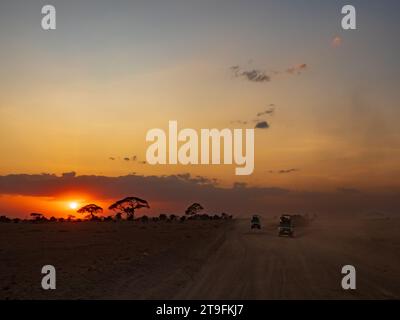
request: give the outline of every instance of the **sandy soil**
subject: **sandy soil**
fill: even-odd
[[[281,238],[277,236],[276,219],[263,219],[263,229],[251,231],[248,220],[224,221],[193,221],[182,223],[90,223],[34,224],[0,224],[0,298],[21,299],[25,298],[56,299],[60,298],[73,299],[315,299],[400,299],[400,218],[380,216],[354,218],[319,218],[307,226],[297,228],[295,238]],[[45,264],[53,264],[57,270],[57,290],[43,291],[40,286],[41,276],[40,269]],[[341,267],[348,264],[355,265],[357,272],[357,291],[344,291],[341,287]]]
[[[204,261],[224,238],[227,229],[233,221],[187,221],[169,223],[163,222],[143,224],[138,222],[102,223],[93,222],[75,223],[16,224],[10,223],[0,223],[0,299],[158,299],[171,297],[175,291],[192,278]],[[47,263],[55,266],[57,273],[57,289],[45,291],[41,287],[41,267]]]

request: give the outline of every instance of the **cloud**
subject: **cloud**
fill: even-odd
[[[267,109],[261,112],[256,113],[257,119],[251,120],[236,120],[229,122],[232,124],[246,125],[250,123],[258,123],[256,124],[260,126],[257,128],[263,128],[261,129],[269,128],[269,124],[267,123],[267,127],[265,127],[265,124],[266,122],[261,119],[262,117],[268,115],[272,116],[274,114],[275,110],[275,104],[269,104]]]
[[[74,178],[76,176],[76,172],[73,171],[71,172],[62,173],[62,177],[65,178]]]
[[[281,174],[286,174],[296,172],[300,170],[298,169],[293,168],[291,169],[287,169],[279,170],[278,173]]]
[[[230,68],[235,76],[236,77],[243,77],[247,79],[248,81],[253,82],[261,83],[263,82],[267,82],[271,81],[271,77],[268,75],[263,71],[255,69],[249,70],[241,70],[239,66],[234,66]]]
[[[262,122],[258,122],[255,127],[257,129],[268,129],[270,127],[268,123],[265,121],[260,121]]]
[[[275,108],[273,107],[270,108],[264,111],[257,113],[257,117],[260,117],[266,115],[273,115],[275,111]]]
[[[239,120],[238,120],[231,121],[231,124],[234,124],[245,125],[249,122],[247,121]]]
[[[301,74],[301,72],[303,72],[306,68],[307,70],[307,64],[303,63],[304,64],[298,64],[300,65],[293,66],[287,69],[286,68],[286,73],[291,74]]]
[[[129,162],[127,161],[138,162],[140,164],[144,164],[147,162],[143,161],[139,161],[139,158],[135,155],[131,157],[119,157],[118,156],[118,160],[123,161]],[[110,158],[108,159],[113,161],[117,160],[117,158],[115,157],[108,157]]]
[[[235,77],[239,78],[240,77],[244,77],[249,81],[258,83],[269,82],[273,79],[271,75],[278,76],[284,74],[295,75],[299,75],[307,69],[308,65],[306,63],[302,63],[287,68],[282,71],[273,71],[269,74],[262,70],[258,69],[244,70],[239,66],[237,65],[230,67],[230,69]]]
[[[249,71],[244,71],[240,74],[243,76],[247,77],[248,80],[254,82],[267,82],[271,81],[271,80],[270,76],[266,75],[264,72],[259,70],[254,69]]]
[[[301,170],[293,168],[292,168],[290,169],[283,169],[275,171],[273,170],[268,171],[269,173],[274,174],[287,174],[297,172]]]

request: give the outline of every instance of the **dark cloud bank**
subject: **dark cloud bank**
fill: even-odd
[[[375,210],[393,212],[398,211],[400,204],[399,191],[383,194],[365,194],[361,192],[344,192],[345,188],[340,188],[336,191],[331,193],[295,191],[276,187],[251,187],[243,183],[235,183],[232,187],[224,188],[217,185],[216,180],[212,180],[199,176],[194,177],[188,174],[164,176],[152,176],[130,175],[116,177],[98,176],[78,176],[72,172],[58,176],[51,174],[30,175],[26,174],[15,174],[0,176],[0,194],[52,197],[60,197],[76,192],[89,193],[97,200],[111,200],[133,195],[147,199],[150,203],[152,212],[157,213],[167,210],[175,210],[180,214],[191,202],[201,202],[209,212],[229,212],[237,214],[264,213],[303,212],[318,213],[348,213],[367,212]]]

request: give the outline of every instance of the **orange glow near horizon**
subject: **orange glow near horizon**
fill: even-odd
[[[30,212],[37,212],[42,213],[45,217],[49,218],[53,216],[57,218],[66,218],[72,214],[80,218],[84,217],[76,213],[79,208],[90,203],[95,203],[100,206],[105,210],[104,214],[107,215],[108,213],[107,209],[109,205],[113,200],[92,199],[91,197],[85,197],[81,196],[64,198],[64,197],[55,198],[51,197],[25,196],[17,195],[2,195],[0,205],[0,216],[2,214],[13,217],[18,217],[24,219],[30,219]]]

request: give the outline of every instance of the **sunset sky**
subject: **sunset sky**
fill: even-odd
[[[244,213],[248,210],[278,212],[282,210],[380,210],[396,211],[399,207],[400,181],[400,89],[399,1],[350,1],[357,10],[357,30],[342,30],[340,9],[349,1],[251,1],[69,1],[51,0],[57,11],[57,30],[45,31],[41,29],[41,8],[47,1],[16,1],[0,2],[0,86],[0,213],[25,217],[32,211],[58,216],[74,212],[68,205],[73,200],[81,205],[94,202],[106,207],[114,200],[129,195],[141,196],[150,202],[149,214],[175,210],[181,213],[191,202],[201,201],[208,210]],[[234,166],[151,166],[144,163],[147,145],[146,132],[153,128],[167,129],[169,120],[177,120],[180,128],[254,128],[257,123],[267,121],[269,128],[255,130],[255,172],[249,176],[234,176]],[[265,76],[265,81],[255,81],[246,76],[249,70]]]

